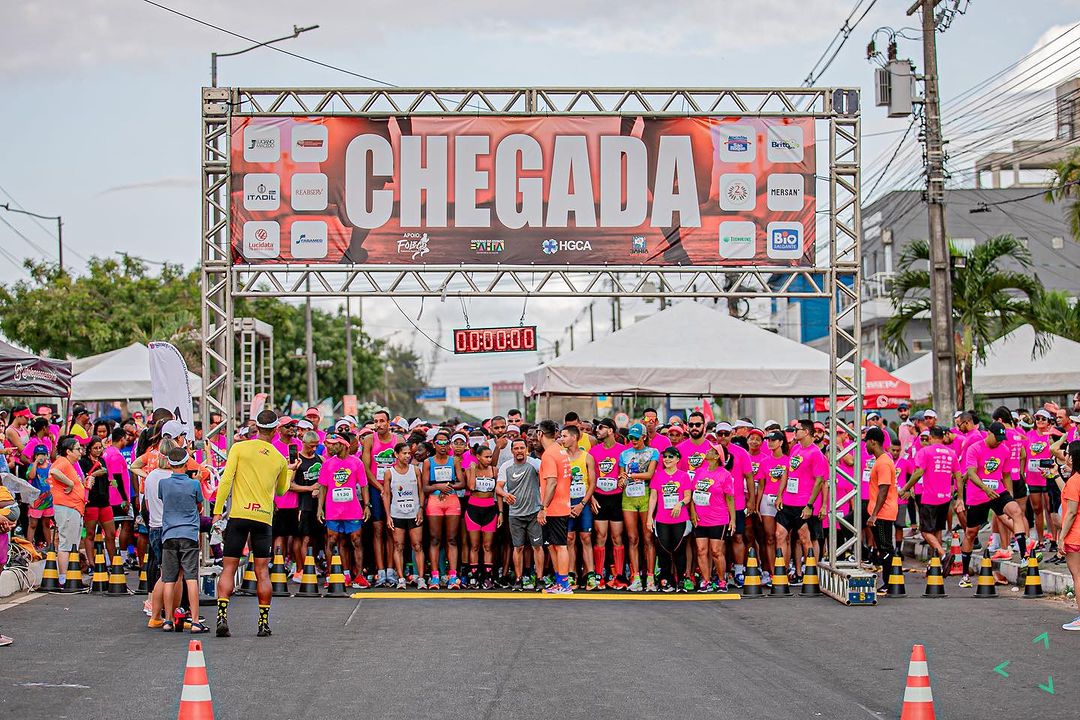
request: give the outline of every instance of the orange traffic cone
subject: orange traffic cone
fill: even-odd
[[[914,644],[911,655],[901,715],[901,720],[935,720],[935,714],[924,646],[920,644]]]
[[[968,573],[969,569],[963,566],[962,550],[958,532],[953,532],[950,547],[951,562],[945,576],[963,575]]]
[[[205,662],[201,642],[197,640],[190,640],[187,661],[184,674],[183,684],[179,707],[178,720],[213,720],[214,716]]]

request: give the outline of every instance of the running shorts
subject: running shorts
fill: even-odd
[[[1048,492],[1048,485],[1040,486],[1028,485],[1025,483],[1028,495],[1037,494],[1042,494]],[[1014,487],[1015,489],[1015,482]]]
[[[734,530],[735,534],[740,535],[745,534],[746,522],[746,515],[745,510],[735,510],[734,524],[735,526]]]
[[[709,526],[699,525],[694,527],[693,534],[696,539],[703,539],[720,541],[726,538],[725,532],[726,526],[720,525]]]
[[[456,495],[442,495],[430,494],[426,502],[425,513],[428,517],[461,516],[461,505]]]
[[[223,536],[223,556],[231,558],[239,558],[244,556],[244,546],[247,545],[255,558],[266,559],[271,557],[272,543],[272,528],[270,524],[244,518],[229,518]]]
[[[544,544],[554,546],[563,546],[567,545],[567,516],[550,517],[550,515],[542,526]]]
[[[45,518],[50,518],[54,517],[54,506],[43,509],[28,508],[28,514],[30,518],[38,519]],[[621,521],[621,514],[620,519]]]
[[[322,534],[322,526],[320,522],[319,524],[317,511],[313,510],[301,510],[298,519],[296,535],[302,537],[314,537]]]
[[[1052,513],[1060,513],[1061,501],[1061,491],[1055,479],[1049,479],[1046,486],[1047,490],[1049,506]]]
[[[395,529],[399,529],[407,531],[419,527],[414,516],[406,518],[400,518],[391,516]]]
[[[113,510],[111,506],[101,507],[92,507],[88,506],[85,508],[84,521],[90,524],[91,528],[95,524],[103,524],[113,522],[114,518]]]
[[[465,519],[466,530],[472,532],[494,532],[497,527],[498,509],[493,498],[476,498],[471,500],[466,506]]]
[[[346,535],[358,532],[362,529],[363,524],[361,520],[326,520],[326,527],[328,531]],[[257,553],[254,557],[260,557]]]
[[[279,508],[274,511],[272,526],[272,533],[273,537],[292,537],[298,535],[299,516],[299,512],[298,508]]]
[[[385,512],[380,491],[375,488],[374,485],[369,485],[370,511],[370,516],[369,520],[372,522],[381,522],[385,520]]]
[[[806,520],[806,524],[810,535],[811,540],[818,541],[825,539],[825,532],[823,524],[823,519],[818,515],[815,514]]]
[[[776,503],[777,496],[775,495],[763,494],[759,506],[759,514],[763,517],[771,517],[775,518],[777,514]]]
[[[598,503],[598,510],[594,518],[595,521],[617,522],[623,522],[622,507],[622,494],[619,493],[607,495],[598,493],[593,495]]]
[[[536,513],[530,515],[517,517],[513,516],[509,517],[509,530],[513,547],[523,547],[527,544],[534,548],[543,546],[544,535],[543,528],[536,519]]]
[[[591,532],[593,528],[594,517],[590,503],[585,503],[578,517],[568,516],[567,528],[568,532]],[[580,501],[571,506],[582,505]]]
[[[621,508],[623,511],[644,513],[648,513],[649,498],[648,493],[640,497],[631,497],[623,493],[621,503]]]
[[[967,506],[967,520],[966,527],[971,528],[977,528],[982,526],[989,520],[989,516],[991,511],[998,516],[1002,515],[1006,505],[1014,500],[1012,496],[1007,492],[1002,492],[997,498],[975,505]]]
[[[919,503],[918,511],[919,513],[919,528],[921,532],[928,533],[943,532],[946,528],[949,515],[950,502],[936,504],[929,504]]]
[[[796,506],[784,505],[781,509],[777,511],[776,520],[783,527],[790,532],[798,531],[806,522],[800,515],[806,506]]]

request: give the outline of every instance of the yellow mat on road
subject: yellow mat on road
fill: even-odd
[[[352,599],[403,600],[429,599],[440,600],[474,599],[495,600],[555,600],[614,601],[704,602],[738,600],[741,596],[735,593],[679,594],[619,594],[576,592],[570,595],[551,595],[535,592],[453,591],[399,591],[395,592],[358,592],[350,595]]]

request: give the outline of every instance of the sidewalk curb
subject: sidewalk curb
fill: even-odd
[[[1044,593],[1057,594],[1064,594],[1072,584],[1072,577],[1067,571],[1063,572],[1040,567],[1039,574]],[[908,537],[903,540],[901,551],[903,556],[922,561],[928,561],[930,557],[930,549],[928,544],[920,538]],[[1021,564],[1015,560],[1009,561],[993,561],[994,570],[998,572],[1013,584],[1017,584],[1020,574]],[[982,552],[977,556],[973,555],[969,572],[975,575],[978,571],[978,563]]]

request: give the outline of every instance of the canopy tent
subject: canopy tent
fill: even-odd
[[[990,344],[984,361],[976,362],[973,373],[973,390],[980,395],[1014,397],[1035,395],[1072,393],[1080,389],[1080,343],[1049,334],[1049,349],[1044,355],[1032,354],[1035,347],[1035,331],[1031,325],[1024,325]],[[932,355],[928,353],[894,371],[895,377],[910,383],[912,398],[928,398],[932,391]]]
[[[71,363],[42,357],[23,351],[0,340],[0,395],[13,396],[67,397],[71,387],[72,370]]]
[[[868,360],[864,359],[861,363],[863,370],[863,394],[864,410],[879,410],[896,408],[901,400],[908,400],[911,396],[911,389],[909,384],[897,378],[887,371]],[[828,412],[828,397],[817,397],[815,401],[815,410],[819,412]],[[852,364],[847,362],[840,372],[850,379]]]
[[[586,395],[627,394],[705,396],[803,397],[829,393],[829,355],[695,302],[683,302],[526,372],[524,386],[525,394]]]
[[[76,374],[71,383],[71,398],[80,401],[108,401],[148,399],[152,398],[149,351],[146,345],[134,343],[127,347],[76,361],[84,370]],[[189,372],[188,377],[193,397],[201,396],[201,378]]]

